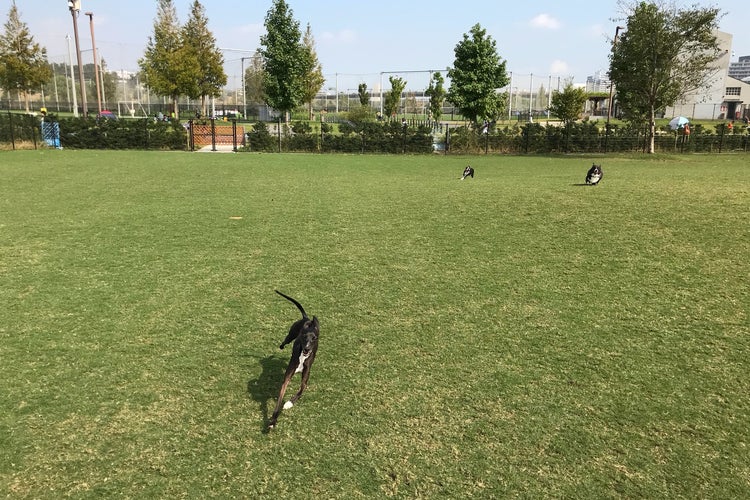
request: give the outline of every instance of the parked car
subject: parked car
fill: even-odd
[[[102,110],[101,112],[97,114],[97,118],[100,119],[106,119],[117,120],[118,116],[114,113],[112,111],[106,110]]]

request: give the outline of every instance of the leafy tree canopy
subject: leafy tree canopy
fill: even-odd
[[[310,66],[310,54],[301,41],[301,34],[298,21],[293,18],[293,12],[284,0],[273,0],[273,4],[266,16],[265,22],[266,34],[261,37],[261,51],[264,61],[264,94],[267,104],[286,115],[295,108],[304,102],[305,90],[305,77]]]
[[[305,52],[304,60],[307,64],[303,76],[303,87],[304,93],[302,101],[308,105],[309,116],[312,120],[313,113],[312,108],[312,104],[318,92],[322,87],[325,81],[322,71],[322,67],[318,59],[315,48],[315,44],[310,25],[308,23],[303,39],[303,52]]]
[[[444,79],[440,72],[436,72],[431,77],[428,87],[424,93],[429,97],[429,109],[431,118],[436,121],[440,120],[442,113],[443,104],[446,96],[446,91],[443,86],[444,84]]]
[[[506,71],[506,62],[499,57],[495,42],[480,25],[476,23],[471,29],[469,34],[464,34],[462,40],[454,47],[455,57],[453,68],[448,69],[448,76],[451,80],[451,84],[448,90],[447,99],[455,105],[466,118],[476,125],[479,120],[494,121],[501,115],[505,107],[506,96],[498,91],[509,83],[509,78]]]
[[[26,111],[29,112],[29,96],[41,88],[41,86],[52,78],[52,71],[48,62],[46,50],[34,41],[26,24],[21,21],[20,14],[14,1],[11,6],[2,36],[0,36],[0,87],[9,90],[13,89],[24,93],[26,97]]]
[[[383,106],[385,115],[390,117],[395,116],[398,111],[399,106],[402,94],[406,86],[407,82],[400,77],[390,76],[389,81],[391,85],[391,89],[385,96]]]
[[[360,83],[358,86],[358,93],[359,99],[361,106],[365,107],[369,105],[370,101],[370,97],[367,91],[367,87],[366,83]]]
[[[182,39],[187,57],[197,62],[198,70],[191,82],[195,84],[186,89],[186,94],[193,99],[202,99],[202,113],[206,114],[206,97],[219,97],[228,80],[223,67],[224,60],[223,56],[216,44],[215,36],[208,28],[208,20],[204,7],[198,0],[194,0],[189,18],[182,30]]]
[[[588,97],[586,92],[583,88],[575,87],[571,81],[567,81],[562,91],[554,91],[551,98],[550,113],[563,121],[566,125],[571,123],[578,119],[584,108],[585,103]]]
[[[254,55],[248,59],[249,63],[244,72],[246,98],[249,103],[258,104],[264,102],[263,87],[264,74],[262,56],[260,51],[256,51]]]
[[[617,94],[617,100],[626,118],[635,122],[649,122],[649,152],[654,153],[655,115],[685,95],[708,87],[708,83],[718,70],[717,59],[721,54],[716,33],[721,12],[715,7],[693,7],[681,10],[672,3],[660,2],[648,2],[630,3],[622,0],[618,3],[627,14],[626,30],[619,40],[614,41],[610,59],[610,78],[614,82]]]
[[[196,86],[196,76],[200,71],[201,67],[194,51],[183,43],[183,33],[179,25],[175,6],[171,0],[159,0],[153,35],[149,37],[144,57],[139,60],[139,65],[149,88],[160,95],[167,96],[172,99],[175,116],[178,117],[177,99],[181,95],[189,95],[198,93]]]

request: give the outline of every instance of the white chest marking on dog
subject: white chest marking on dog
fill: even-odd
[[[295,375],[297,373],[301,373],[304,367],[304,363],[306,360],[310,355],[309,352],[306,356],[304,353],[301,353],[299,359],[298,365],[295,371]]]

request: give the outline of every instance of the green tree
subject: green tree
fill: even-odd
[[[363,108],[369,106],[370,101],[370,97],[367,91],[367,87],[366,83],[360,83],[358,86],[358,94],[360,103]]]
[[[224,71],[224,61],[222,53],[217,46],[214,35],[208,28],[208,20],[204,7],[198,0],[194,0],[189,17],[182,30],[182,38],[184,45],[184,52],[188,58],[198,62],[198,71],[193,76],[194,85],[187,89],[186,93],[191,99],[201,99],[201,113],[206,116],[206,101],[208,97],[218,97],[222,94],[222,90],[227,82],[227,76]]]
[[[456,106],[463,115],[476,126],[480,120],[492,121],[497,119],[505,108],[507,95],[498,91],[510,82],[506,70],[506,62],[499,57],[496,47],[496,43],[479,24],[475,24],[471,29],[454,48],[455,58],[453,68],[448,69],[448,76],[452,81],[447,93],[447,99]]]
[[[425,93],[429,98],[429,110],[432,120],[437,121],[441,118],[444,100],[445,100],[446,92],[443,86],[444,84],[444,79],[439,71],[431,76],[430,81]]]
[[[309,23],[303,37],[303,46],[306,53],[306,60],[307,66],[303,75],[304,91],[303,102],[308,105],[308,115],[311,120],[313,117],[313,101],[325,82],[320,62],[319,62],[315,48],[315,44]]]
[[[610,77],[616,88],[617,101],[627,119],[634,122],[648,123],[648,153],[654,153],[655,121],[656,114],[688,94],[706,88],[718,69],[716,62],[721,53],[716,33],[721,12],[715,7],[703,8],[696,6],[683,10],[678,9],[674,4],[642,2],[630,5],[621,0],[620,5],[627,13],[626,30],[619,40],[614,41],[610,57]]]
[[[389,81],[391,85],[391,90],[385,95],[383,107],[385,115],[389,117],[395,116],[397,114],[402,94],[407,82],[400,77],[390,76]]]
[[[41,86],[52,78],[52,71],[47,59],[46,49],[35,43],[26,24],[22,22],[15,1],[13,1],[4,28],[4,32],[0,38],[0,86],[7,91],[16,90],[24,94],[26,112],[30,112],[30,98]]]
[[[263,90],[264,73],[262,56],[258,50],[249,60],[249,64],[245,69],[244,74],[245,96],[246,100],[251,106],[255,113],[264,101]]]
[[[172,102],[172,106],[175,117],[179,118],[178,101],[179,95],[189,95],[197,93],[197,76],[200,71],[200,65],[193,51],[185,46],[175,7],[172,0],[158,0],[157,16],[154,22],[154,33],[149,38],[144,56],[139,61],[139,65],[145,78],[145,84],[157,94],[169,97]]]
[[[264,61],[264,78],[263,85],[264,97],[267,104],[281,113],[288,122],[290,112],[303,103],[305,95],[305,76],[309,67],[309,54],[301,40],[301,34],[298,21],[294,20],[292,11],[284,0],[273,0],[273,4],[265,18],[266,34],[261,37],[261,51]]]
[[[560,119],[566,125],[570,124],[577,120],[583,111],[587,98],[587,93],[583,88],[575,87],[570,80],[564,86],[562,91],[554,91],[551,98],[550,113]]]

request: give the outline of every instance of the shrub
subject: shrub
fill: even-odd
[[[276,151],[276,142],[271,135],[265,122],[259,121],[253,125],[251,132],[246,133],[247,143],[247,149],[251,151],[262,152],[272,152]]]
[[[177,121],[168,122],[158,121],[149,118],[134,120],[127,119],[115,120],[97,120],[93,118],[68,118],[60,120],[60,136],[62,147],[78,149],[147,149],[170,150],[187,150],[187,130]]]

